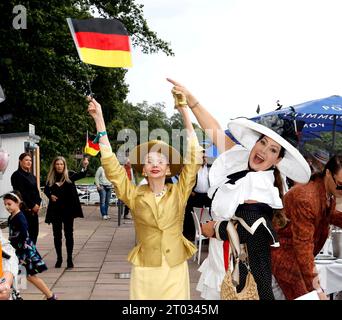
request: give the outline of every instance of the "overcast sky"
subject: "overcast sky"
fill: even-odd
[[[292,105],[332,95],[342,95],[341,81],[342,73],[342,0],[138,0],[135,2],[144,4],[144,13],[150,27],[164,40],[170,42],[172,48],[175,53],[175,57],[167,57],[164,53],[145,55],[138,50],[133,49],[133,67],[127,72],[127,81],[130,86],[128,101],[135,103],[145,100],[151,103],[166,102],[168,116],[173,113],[173,99],[170,93],[171,85],[164,78],[170,77],[186,85],[198,99],[219,121],[224,128],[229,119],[239,116],[251,117],[256,115],[257,104],[261,105],[261,114],[273,110],[278,99],[285,106]]]

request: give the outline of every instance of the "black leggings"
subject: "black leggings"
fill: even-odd
[[[74,218],[72,217],[56,217],[52,223],[53,229],[54,242],[56,253],[58,258],[62,258],[62,228],[64,224],[64,233],[66,241],[66,246],[68,259],[72,259],[72,255],[74,243],[73,234],[73,228]]]
[[[264,226],[259,226],[253,235],[251,234],[239,224],[238,225],[237,231],[239,235],[241,244],[246,243],[251,271],[257,285],[260,300],[274,300],[272,288],[271,254],[270,247],[270,235]],[[247,275],[247,269],[245,265],[240,262],[240,283],[237,289],[239,293],[244,287]]]

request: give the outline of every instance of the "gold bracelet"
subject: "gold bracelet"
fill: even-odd
[[[195,102],[192,106],[188,105],[190,109],[192,109],[199,105],[199,104],[198,100],[197,102]]]

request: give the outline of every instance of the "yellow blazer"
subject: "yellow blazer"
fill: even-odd
[[[162,263],[162,254],[164,254],[170,267],[176,266],[191,257],[196,251],[196,247],[182,235],[185,208],[188,199],[196,180],[196,174],[200,167],[203,154],[196,137],[194,137],[189,140],[188,150],[180,176],[178,184],[167,184],[167,191],[157,205],[155,196],[148,185],[136,186],[128,179],[125,169],[120,164],[114,154],[107,158],[102,158],[101,161],[107,178],[113,183],[117,197],[123,201],[130,209],[135,223],[135,228],[137,240],[137,244],[131,251],[128,256],[128,261],[137,266],[146,267],[159,267]]]

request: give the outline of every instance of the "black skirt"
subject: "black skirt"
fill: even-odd
[[[269,235],[271,245],[278,246],[278,239],[277,234],[273,227],[272,223],[273,213],[273,209],[269,205],[262,203],[248,204],[244,203],[244,204],[239,205],[235,213],[235,216],[239,222],[238,231],[241,227],[247,230],[249,234],[254,234],[258,228],[265,228],[265,229]],[[239,234],[240,238],[240,242],[243,243],[246,241],[245,237],[246,233],[240,231]]]

